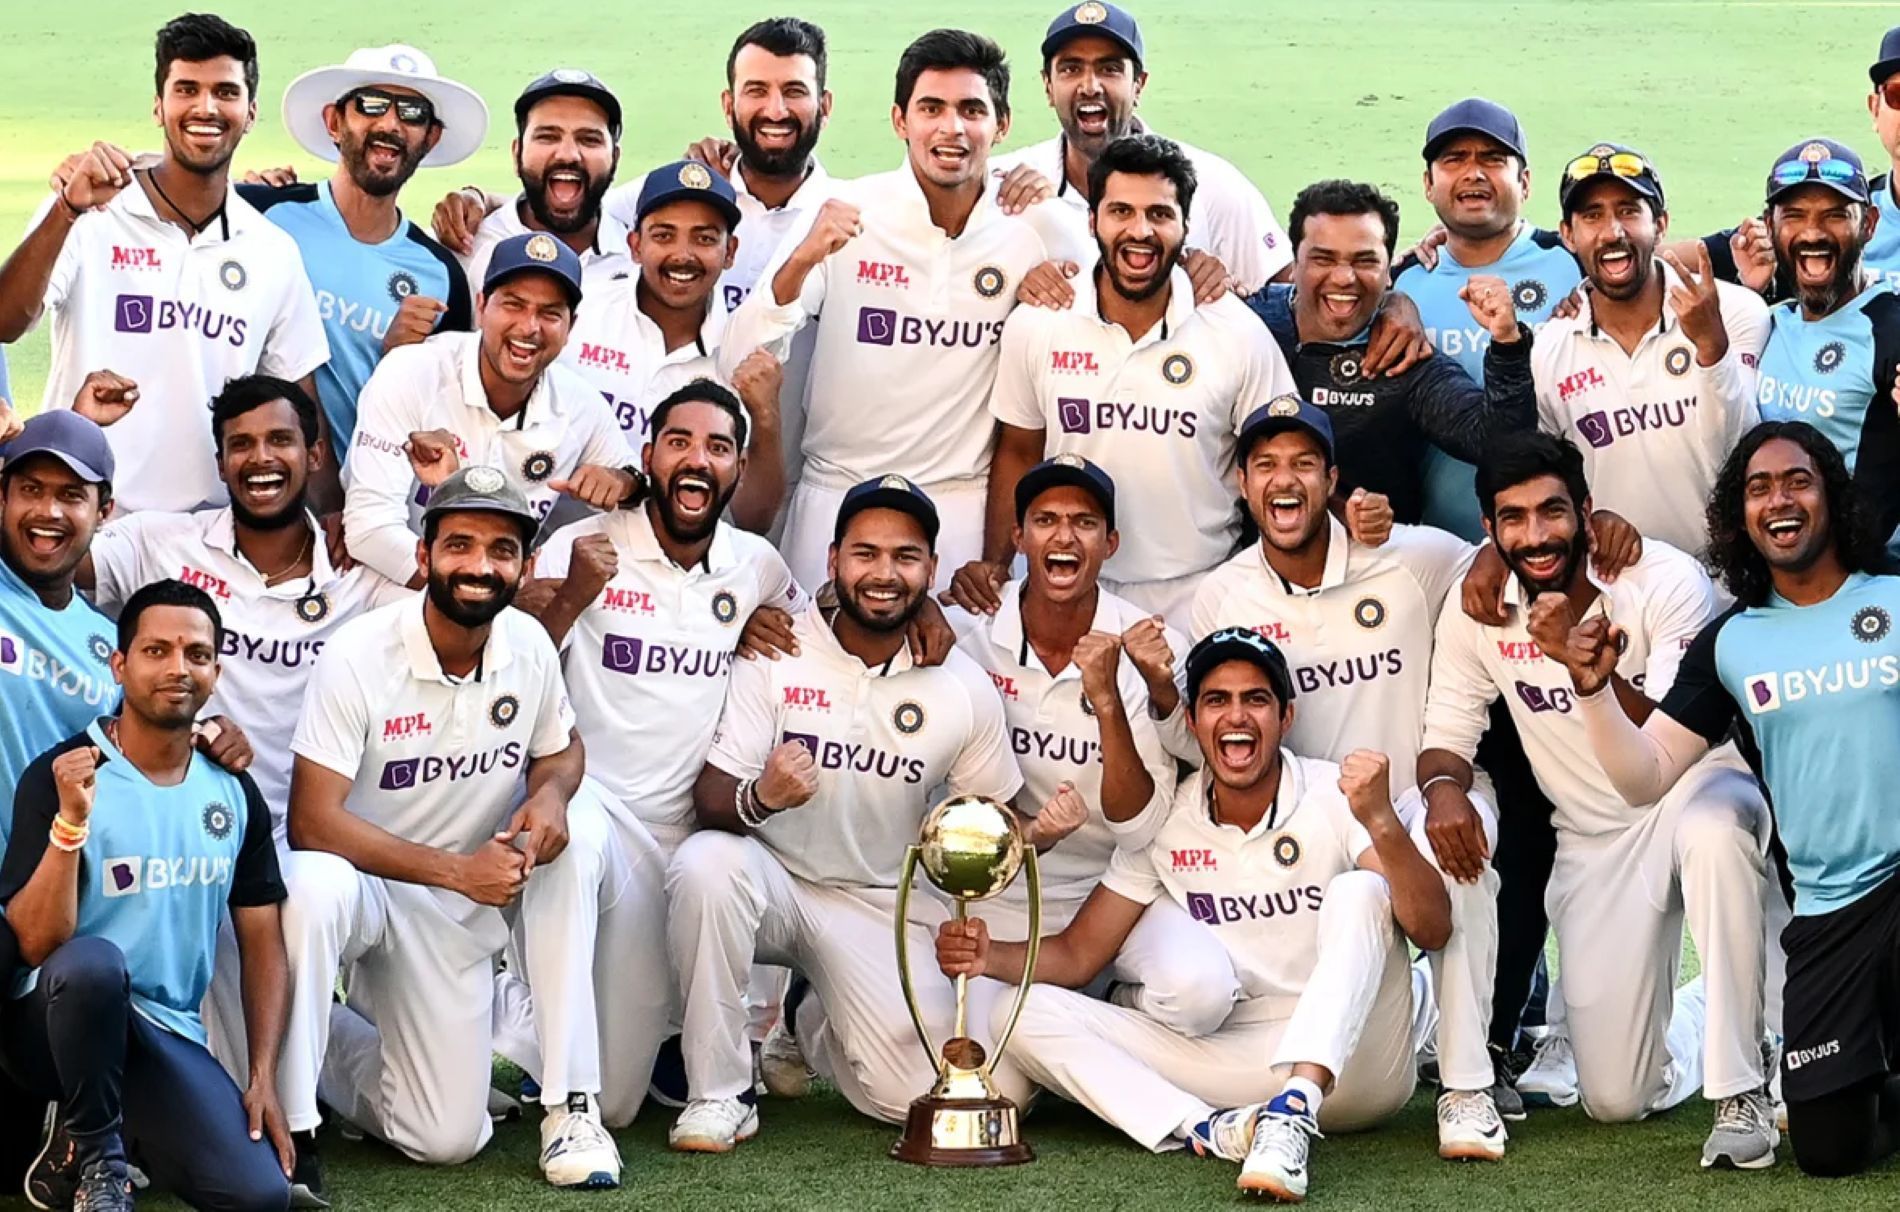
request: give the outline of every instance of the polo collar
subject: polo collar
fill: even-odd
[[[659,563],[678,568],[661,546],[647,508],[643,506],[633,509],[623,509],[609,515],[606,522],[610,539],[632,560]],[[703,560],[696,567],[701,571],[709,573],[723,573],[736,567],[741,561],[729,525],[722,520],[717,523],[711,543]]]
[[[858,657],[843,649],[815,598],[802,615],[812,650],[830,664],[847,668],[859,677],[891,677],[908,671],[915,667],[908,642],[901,645],[890,661],[876,666],[868,666]]]
[[[1645,333],[1642,341],[1666,335],[1680,325],[1670,302],[1669,288],[1681,284],[1681,278],[1664,262],[1658,257],[1653,263],[1655,269],[1659,272],[1663,288],[1663,297],[1658,322]],[[1593,301],[1594,291],[1582,291],[1580,295],[1580,309],[1578,318],[1584,322],[1591,338],[1600,338],[1604,337],[1595,319]]]
[[[767,207],[760,201],[761,210],[802,210],[830,192],[831,177],[815,154],[810,157],[807,175],[782,207]],[[742,161],[736,161],[730,179],[736,193],[759,202],[746,183]]]
[[[324,533],[314,514],[306,509],[304,517],[312,537],[312,569],[309,577],[299,581],[285,581],[273,586],[263,584],[263,570],[255,568],[239,550],[236,542],[234,512],[227,506],[212,513],[205,524],[203,538],[207,546],[230,556],[258,574],[262,595],[268,597],[286,598],[304,596],[308,590],[330,584],[338,576],[330,560]]]
[[[1305,597],[1314,596],[1346,583],[1353,541],[1343,524],[1328,510],[1327,517],[1327,548],[1320,584],[1311,589],[1293,584],[1280,574],[1266,559],[1264,538],[1256,545],[1255,555],[1266,575],[1279,582],[1287,594]]]
[[[1026,578],[1009,581],[1001,591],[999,608],[990,625],[990,640],[995,646],[1011,655],[1018,667],[1035,669],[1047,673],[1040,660],[1035,658],[1027,634],[1022,611],[1023,597],[1028,582]],[[1119,634],[1123,629],[1118,618],[1112,616],[1110,594],[1098,584],[1096,608],[1090,626],[1090,630]],[[1063,669],[1048,675],[1055,679],[1080,676],[1077,667],[1072,660]]]
[[[949,238],[930,216],[929,203],[914,166],[906,155],[899,171],[901,181],[899,188],[903,204],[915,210],[923,225]],[[985,179],[982,192],[976,201],[961,235],[966,236],[988,221],[992,215],[1001,215],[1000,209],[996,206],[995,195],[1001,178],[992,176]]]
[[[1132,343],[1135,349],[1166,341],[1177,335],[1183,325],[1196,309],[1193,283],[1185,270],[1178,264],[1169,272],[1170,297],[1161,321]],[[1096,280],[1097,273],[1105,271],[1098,257],[1085,273],[1078,274],[1070,283],[1076,295],[1070,309],[1074,314],[1091,316],[1103,327],[1121,330],[1120,326],[1103,317],[1100,308],[1101,292]]]
[[[477,331],[466,335],[465,349],[462,354],[460,375],[463,406],[494,415],[479,373],[482,334]],[[554,403],[548,381],[548,371],[544,369],[521,410],[511,418],[503,419],[496,417],[500,424],[522,430],[539,426],[552,419]]]
[[[444,673],[427,631],[424,616],[427,598],[426,592],[406,605],[399,616],[399,630],[412,675],[418,680],[437,682],[448,685],[459,685],[469,681],[483,681],[506,668],[513,658],[503,618],[499,616],[491,623],[486,641],[474,674],[468,679],[454,680]]]
[[[1283,746],[1279,751],[1282,774],[1273,804],[1252,829],[1241,832],[1238,827],[1221,823],[1216,819],[1213,798],[1214,781],[1204,769],[1196,773],[1202,781],[1200,789],[1203,818],[1218,835],[1231,831],[1242,834],[1243,840],[1251,841],[1286,828],[1305,795],[1304,773],[1301,764],[1291,750]]]
[[[216,212],[208,219],[205,227],[194,235],[163,218],[158,212],[146,184],[137,174],[140,169],[149,172],[155,164],[135,165],[131,185],[120,191],[113,201],[120,204],[126,214],[180,233],[185,236],[188,243],[196,243],[208,237],[214,242],[227,242],[243,230],[242,210],[246,205],[237,194],[235,185],[228,182],[224,200]],[[239,222],[235,227],[232,221],[234,209],[238,212]]]

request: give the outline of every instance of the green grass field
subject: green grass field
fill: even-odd
[[[1446,101],[1475,91],[1514,106],[1528,127],[1536,179],[1530,218],[1555,224],[1555,165],[1601,138],[1633,143],[1662,166],[1679,232],[1700,233],[1756,210],[1769,158],[1802,135],[1827,132],[1882,160],[1864,109],[1867,62],[1900,7],[1854,0],[1593,0],[1292,3],[1284,0],[1139,1],[1153,74],[1142,112],[1156,128],[1225,154],[1255,177],[1281,214],[1301,184],[1339,174],[1379,182],[1403,203],[1408,237],[1427,226],[1417,150],[1426,121]],[[1049,0],[972,0],[940,10],[850,1],[532,6],[485,0],[415,0],[396,7],[353,0],[299,6],[243,0],[220,8],[260,38],[264,74],[258,127],[238,154],[241,167],[296,162],[311,180],[324,168],[296,151],[283,131],[278,105],[287,80],[363,44],[412,41],[486,95],[499,118],[476,162],[419,175],[405,200],[422,217],[444,190],[469,182],[511,188],[509,104],[521,84],[552,65],[586,65],[620,89],[629,116],[624,153],[628,173],[675,157],[690,139],[717,131],[724,56],[733,34],[750,20],[788,10],[821,22],[831,34],[835,117],[820,150],[831,171],[848,176],[894,166],[902,153],[887,124],[892,66],[903,43],[934,24],[960,24],[997,36],[1017,60],[1015,146],[1054,130],[1035,75],[1040,32],[1055,9]],[[348,1210],[553,1208],[593,1204],[663,1208],[1144,1208],[1233,1204],[1233,1167],[1145,1155],[1075,1108],[1043,1106],[1027,1125],[1042,1158],[1027,1168],[978,1174],[919,1171],[884,1159],[892,1131],[858,1118],[833,1094],[794,1104],[766,1103],[764,1134],[729,1159],[673,1156],[663,1148],[667,1114],[651,1108],[622,1139],[626,1187],[608,1197],[553,1194],[538,1180],[534,1126],[506,1125],[481,1159],[455,1172],[424,1171],[375,1146],[325,1140],[337,1207]],[[1430,1102],[1422,1094],[1393,1126],[1317,1146],[1315,1203],[1322,1208],[1577,1208],[1868,1209],[1900,1207],[1900,1178],[1891,1171],[1830,1185],[1800,1179],[1788,1161],[1765,1175],[1705,1174],[1695,1165],[1710,1113],[1699,1101],[1644,1125],[1602,1128],[1574,1111],[1541,1113],[1514,1131],[1511,1155],[1500,1167],[1456,1167],[1436,1160]],[[62,5],[10,0],[0,47],[0,232],[21,231],[56,161],[96,139],[151,148],[151,31],[179,6],[108,0]],[[37,334],[8,351],[17,399],[36,406],[45,376],[44,335]]]

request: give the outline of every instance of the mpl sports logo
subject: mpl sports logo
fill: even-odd
[[[832,703],[825,688],[787,686],[782,689],[782,704],[787,707],[810,711],[827,712],[832,711]]]
[[[601,665],[607,670],[631,676],[665,676],[724,680],[730,675],[734,653],[728,651],[680,647],[652,642],[639,637],[608,634],[603,637]]]
[[[900,264],[867,260],[859,260],[856,279],[859,284],[895,289],[908,289],[911,285],[907,268]]]
[[[1572,373],[1559,380],[1557,387],[1559,403],[1567,403],[1573,397],[1596,389],[1608,386],[1607,380],[1599,369],[1592,367]]]
[[[202,570],[187,565],[182,567],[178,575],[179,580],[204,591],[220,601],[229,601],[232,597],[227,583],[221,578]]]
[[[182,331],[194,332],[207,341],[224,341],[233,347],[242,347],[247,331],[247,321],[243,318],[212,310],[201,305],[158,299],[150,295],[122,293],[115,300],[114,329],[121,334],[151,334],[159,332]]]
[[[633,371],[631,359],[626,352],[597,343],[582,341],[575,359],[579,366],[629,376]]]
[[[1170,870],[1176,873],[1194,873],[1218,871],[1218,860],[1214,850],[1206,848],[1192,848],[1174,849],[1169,850]]]
[[[1900,685],[1900,655],[1887,655],[1835,662],[1829,665],[1786,671],[1769,671],[1747,676],[1743,679],[1745,701],[1752,715],[1762,715],[1806,700],[1873,688],[1888,688]]]
[[[158,249],[146,247],[130,247],[114,245],[111,250],[110,269],[116,271],[147,272],[162,270],[162,259]]]
[[[1196,411],[1108,401],[1093,402],[1083,398],[1061,397],[1056,400],[1059,425],[1064,433],[1082,435],[1098,432],[1150,433],[1160,436],[1176,436],[1192,440],[1197,434],[1200,419]]]
[[[390,718],[384,721],[383,734],[383,741],[387,743],[432,734],[432,724],[425,713],[417,712]]]
[[[1050,369],[1051,374],[1066,374],[1073,375],[1098,373],[1101,369],[1092,350],[1053,350],[1050,355],[1051,362]]]
[[[946,349],[978,349],[994,345],[1001,337],[1003,321],[922,318],[904,314],[892,309],[865,306],[858,309],[857,340],[860,344],[890,347],[903,346],[922,346]]]

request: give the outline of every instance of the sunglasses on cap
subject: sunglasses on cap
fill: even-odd
[[[388,113],[393,105],[399,122],[404,125],[419,127],[431,125],[435,120],[435,111],[431,102],[423,97],[400,96],[372,89],[362,89],[347,95],[344,99],[360,116],[376,120]]]
[[[1616,152],[1602,155],[1589,152],[1572,160],[1564,168],[1564,177],[1571,182],[1580,182],[1592,176],[1606,172],[1625,179],[1636,179],[1655,175],[1653,167],[1643,156],[1632,152]]]
[[[1853,185],[1861,182],[1861,172],[1850,162],[1843,159],[1828,158],[1819,160],[1791,159],[1776,164],[1770,174],[1771,181],[1778,187],[1788,187],[1808,181],[1818,181],[1835,185]]]

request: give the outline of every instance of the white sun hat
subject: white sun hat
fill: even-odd
[[[431,101],[443,130],[437,145],[420,161],[423,168],[458,164],[478,151],[487,133],[488,109],[480,95],[471,88],[438,75],[431,57],[414,46],[396,44],[354,51],[342,65],[321,67],[305,72],[290,83],[283,97],[284,124],[301,148],[323,160],[336,163],[340,156],[324,122],[323,109],[357,88],[381,85],[408,88]]]

